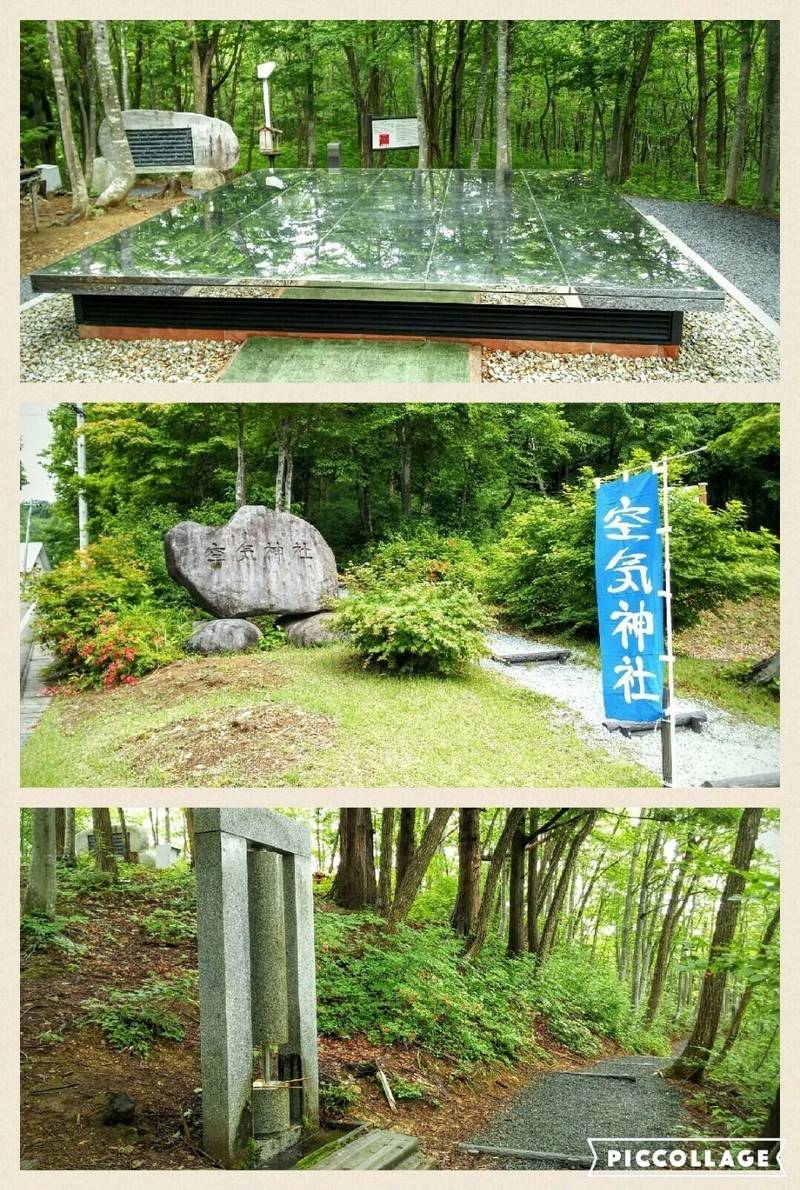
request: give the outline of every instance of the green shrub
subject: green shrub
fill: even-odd
[[[345,576],[349,587],[359,590],[369,590],[377,586],[395,585],[402,586],[418,582],[438,583],[444,582],[473,591],[478,591],[484,572],[484,561],[479,552],[471,542],[463,538],[442,535],[432,529],[421,528],[412,537],[394,536],[372,547],[364,561],[348,568]]]
[[[110,989],[105,999],[92,998],[82,1002],[84,1024],[99,1026],[107,1043],[114,1049],[127,1050],[142,1057],[148,1057],[154,1043],[159,1039],[181,1041],[185,1034],[180,1019],[171,1004],[196,998],[190,993],[197,981],[186,977],[174,979],[150,979],[136,989]]]
[[[196,937],[196,920],[193,914],[168,908],[162,908],[154,910],[140,920],[141,926],[147,934],[161,942],[169,944],[176,944]]]
[[[337,613],[337,627],[349,635],[353,646],[366,664],[394,673],[450,675],[464,669],[471,660],[486,652],[483,633],[490,621],[475,596],[467,590],[444,584],[420,583],[396,589],[390,586],[376,587],[346,600]]]
[[[426,1101],[432,1105],[438,1106],[438,1101],[431,1097],[431,1085],[425,1081],[413,1080],[408,1080],[399,1075],[392,1075],[389,1079],[390,1087],[396,1101]]]
[[[319,1092],[320,1104],[324,1114],[327,1118],[337,1119],[345,1115],[348,1109],[360,1096],[360,1090],[352,1078],[344,1080],[325,1080],[320,1082]]]
[[[535,497],[526,510],[514,517],[493,552],[486,582],[487,593],[520,625],[533,630],[591,632],[597,631],[594,570],[594,491],[591,472],[585,471],[580,484],[564,490],[563,498]],[[767,531],[752,532],[744,528],[745,510],[736,500],[717,511],[699,503],[693,493],[675,488],[670,495],[673,620],[676,629],[692,626],[705,609],[717,607],[726,599],[742,600],[759,593],[774,594],[779,590],[779,567],[776,538]]]
[[[361,1033],[376,1045],[414,1044],[437,1056],[451,1056],[469,1062],[484,1060],[509,1061],[533,1049],[532,965],[527,959],[507,960],[500,945],[488,944],[477,963],[461,963],[462,941],[446,926],[411,927],[403,924],[387,935],[384,920],[365,914],[316,913],[318,1016],[320,1032],[345,1038]]]
[[[37,914],[30,914],[21,916],[20,924],[22,948],[26,954],[46,951],[53,948],[78,955],[86,953],[87,947],[73,940],[65,931],[70,925],[83,924],[87,919],[82,915],[72,915],[53,919]]]
[[[56,672],[78,688],[134,683],[138,678],[181,655],[183,641],[192,627],[188,611],[154,607],[147,574],[139,562],[131,557],[129,545],[124,539],[105,538],[35,580],[36,637],[55,654]]]

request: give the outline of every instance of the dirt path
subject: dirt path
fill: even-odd
[[[599,670],[574,658],[564,664],[548,663],[509,665],[491,660],[483,661],[484,667],[528,688],[549,696],[558,704],[553,713],[558,720],[572,724],[587,743],[602,747],[616,759],[635,762],[657,773],[661,773],[661,744],[658,732],[637,733],[626,739],[618,732],[608,732],[603,725],[604,714]],[[777,771],[779,767],[779,731],[734,716],[714,705],[698,699],[684,699],[679,696],[675,699],[678,711],[703,710],[709,718],[700,733],[681,728],[676,739],[676,785],[698,787],[705,781],[730,779]],[[524,650],[534,644],[553,643],[506,633],[489,633],[490,648],[501,654]]]
[[[591,1150],[586,1138],[678,1136],[688,1123],[680,1089],[659,1076],[659,1071],[672,1059],[655,1056],[627,1055],[601,1061],[578,1072],[557,1071],[537,1077],[499,1112],[485,1129],[469,1140],[475,1143],[508,1148],[562,1153],[591,1158]],[[480,1156],[474,1158],[475,1168],[514,1169],[564,1169],[564,1164],[545,1160],[519,1159]],[[631,1075],[635,1079],[581,1077],[587,1074]]]

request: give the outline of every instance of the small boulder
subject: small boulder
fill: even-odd
[[[281,622],[281,627],[292,644],[303,647],[315,647],[331,643],[341,638],[341,634],[333,630],[334,613],[325,611],[307,616],[288,619]]]
[[[239,619],[217,619],[205,623],[195,631],[186,643],[187,651],[207,655],[207,654],[250,651],[258,647],[263,634],[257,626],[245,620]]]
[[[196,190],[205,191],[214,189],[225,184],[225,178],[222,172],[213,168],[202,167],[194,169],[191,179],[191,187]]]
[[[135,1118],[136,1104],[125,1092],[109,1093],[107,1108],[103,1117],[103,1123],[108,1126],[123,1124],[132,1124]]]

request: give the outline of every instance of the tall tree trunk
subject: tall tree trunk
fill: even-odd
[[[520,820],[510,846],[509,885],[509,913],[507,953],[512,956],[525,952],[524,912],[525,898],[525,864],[526,846],[525,821],[524,816]]]
[[[715,1066],[722,1062],[730,1051],[737,1040],[744,1017],[756,986],[752,982],[747,984],[738,1002],[727,1034],[723,1044],[713,1062]],[[765,960],[779,923],[779,909],[776,909],[767,926],[758,948],[758,961],[763,964]]]
[[[451,166],[457,167],[459,163],[460,147],[463,80],[466,56],[466,34],[468,21],[456,20],[456,48],[453,62],[451,78],[451,100],[449,137],[450,161]]]
[[[236,408],[237,428],[237,466],[235,488],[235,504],[238,509],[246,503],[246,464],[244,444],[245,422],[245,407],[244,403],[238,403]]]
[[[25,915],[40,915],[51,919],[55,919],[56,883],[56,850],[55,809],[32,808],[30,812],[31,816],[31,854],[25,894],[21,911]]]
[[[684,857],[675,877],[666,912],[662,920],[652,973],[647,1005],[644,1016],[645,1026],[649,1028],[653,1023],[658,1013],[665,983],[675,930],[686,902],[687,897],[683,895],[683,888],[693,849],[696,845],[696,840],[689,839]]]
[[[127,54],[126,26],[124,20],[118,21],[119,39],[120,77],[121,106],[123,110],[129,110],[131,106],[129,88],[129,76]]]
[[[661,828],[656,828],[647,845],[638,898],[631,975],[631,1005],[635,1011],[639,1006],[642,986],[646,968],[644,961],[646,920],[648,901],[653,872],[661,846]]]
[[[740,909],[740,900],[757,841],[759,826],[763,811],[759,808],[746,808],[742,813],[728,873],[717,913],[707,967],[703,980],[697,1015],[692,1033],[685,1049],[677,1060],[666,1072],[667,1076],[697,1083],[703,1083],[717,1034],[727,979],[727,971],[723,964],[735,932]]]
[[[529,813],[529,833],[533,843],[528,849],[527,894],[527,931],[528,951],[533,954],[537,953],[539,944],[538,931],[538,916],[539,908],[538,887],[539,841],[537,835],[540,814],[538,809],[531,809]]]
[[[725,194],[725,203],[737,204],[743,170],[749,110],[749,89],[753,58],[753,20],[739,21],[741,49],[735,115],[726,175]]]
[[[195,866],[195,847],[196,843],[195,830],[194,809],[190,807],[184,808],[185,831],[189,854],[190,864],[193,869]]]
[[[481,860],[480,837],[480,810],[476,808],[459,809],[458,828],[458,882],[455,904],[451,920],[451,926],[456,933],[465,937],[469,936],[473,931],[480,903],[480,880]]]
[[[125,816],[123,808],[118,807],[117,811],[120,827],[122,833],[123,847],[123,857],[125,863],[131,863],[131,852],[129,838],[129,833],[127,827]]]
[[[435,810],[426,827],[414,856],[405,873],[402,881],[396,889],[394,899],[387,920],[388,929],[392,929],[407,917],[432,859],[441,842],[448,822],[452,814],[452,808],[440,808]]]
[[[762,141],[757,193],[754,206],[758,210],[770,209],[773,205],[777,185],[780,137],[780,21],[768,20],[766,24],[766,37],[763,94]]]
[[[543,964],[551,952],[555,943],[557,927],[561,911],[577,859],[581,848],[591,832],[598,817],[599,811],[591,810],[587,814],[582,825],[577,828],[569,846],[562,870],[544,924],[538,951],[538,963]]]
[[[618,965],[618,977],[623,984],[627,981],[630,964],[631,953],[631,934],[633,918],[634,892],[638,860],[641,849],[641,840],[638,831],[631,850],[630,866],[629,866],[620,937]]]
[[[64,856],[66,829],[66,811],[64,807],[57,807],[55,813],[55,842],[56,860],[59,861],[63,860]]]
[[[395,811],[393,807],[387,807],[382,810],[381,825],[378,895],[377,904],[378,910],[383,916],[387,916],[391,905],[391,893],[393,858],[393,835]]]
[[[112,177],[105,189],[96,200],[95,205],[102,208],[118,204],[124,201],[133,185],[135,178],[135,168],[126,135],[109,52],[107,23],[103,21],[92,21],[99,86],[108,127],[111,147],[108,159],[112,169]]]
[[[312,169],[316,168],[316,113],[313,51],[310,37],[311,27],[311,21],[304,21],[305,33],[306,56],[305,69],[305,113],[307,144],[307,155],[306,160],[307,168]]]
[[[707,70],[705,56],[705,41],[707,32],[701,20],[694,20],[695,56],[698,94],[695,133],[696,179],[698,191],[701,197],[706,198],[708,190],[707,120],[708,93]]]
[[[401,808],[396,849],[396,875],[395,884],[396,888],[400,886],[416,849],[415,833],[416,810],[412,808]]]
[[[117,865],[113,842],[113,834],[109,808],[93,808],[91,812],[93,825],[95,865],[97,870],[109,874],[115,879],[117,874]]]
[[[425,87],[423,78],[421,58],[420,25],[419,21],[413,21],[412,28],[413,67],[415,104],[418,126],[419,143],[417,168],[421,170],[430,168],[430,145],[426,117],[426,104]]]
[[[67,807],[65,813],[65,832],[64,861],[67,867],[75,867],[76,863],[75,838],[75,811],[74,807]]]
[[[510,169],[512,164],[512,155],[509,139],[508,116],[509,84],[509,33],[510,21],[497,21],[497,68],[496,91],[496,170],[503,171]]]
[[[76,33],[77,56],[80,63],[82,77],[78,95],[82,124],[83,171],[87,190],[91,190],[97,137],[97,108],[95,70],[91,26],[88,21],[82,21],[78,26]]]
[[[62,142],[72,198],[71,215],[72,219],[85,217],[89,209],[89,196],[75,141],[71,117],[70,100],[62,62],[59,40],[58,25],[56,21],[46,21],[48,47],[54,86],[59,114]]]
[[[213,60],[216,53],[220,32],[218,27],[209,38],[198,39],[196,20],[187,20],[186,24],[190,34],[190,45],[192,72],[193,100],[193,111],[202,114],[210,114],[209,109],[211,94],[210,76]]]
[[[632,165],[638,94],[646,76],[657,31],[657,24],[648,21],[644,31],[641,45],[629,83],[621,118],[620,135],[619,164],[617,176],[611,179],[620,185],[630,178]]]
[[[466,959],[473,961],[479,957],[487,936],[492,911],[494,904],[494,897],[501,875],[505,858],[507,854],[513,837],[520,822],[524,821],[525,809],[514,809],[508,810],[503,830],[490,860],[474,930],[467,940],[464,953]]]
[[[367,808],[342,809],[340,811],[340,862],[331,890],[331,896],[335,904],[348,909],[362,909],[375,904],[377,895],[375,876],[373,827],[371,810]]]
[[[727,97],[726,92],[726,63],[723,24],[717,20],[714,24],[715,42],[715,59],[716,63],[715,78],[716,119],[715,134],[715,170],[717,181],[721,177],[725,162]]]
[[[480,71],[472,136],[470,163],[470,168],[475,169],[479,168],[487,94],[491,47],[491,22],[482,20],[482,42]]]

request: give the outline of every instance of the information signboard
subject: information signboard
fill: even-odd
[[[373,117],[371,119],[371,145],[373,150],[385,150],[410,148],[419,146],[419,134],[418,121],[416,117]]]

